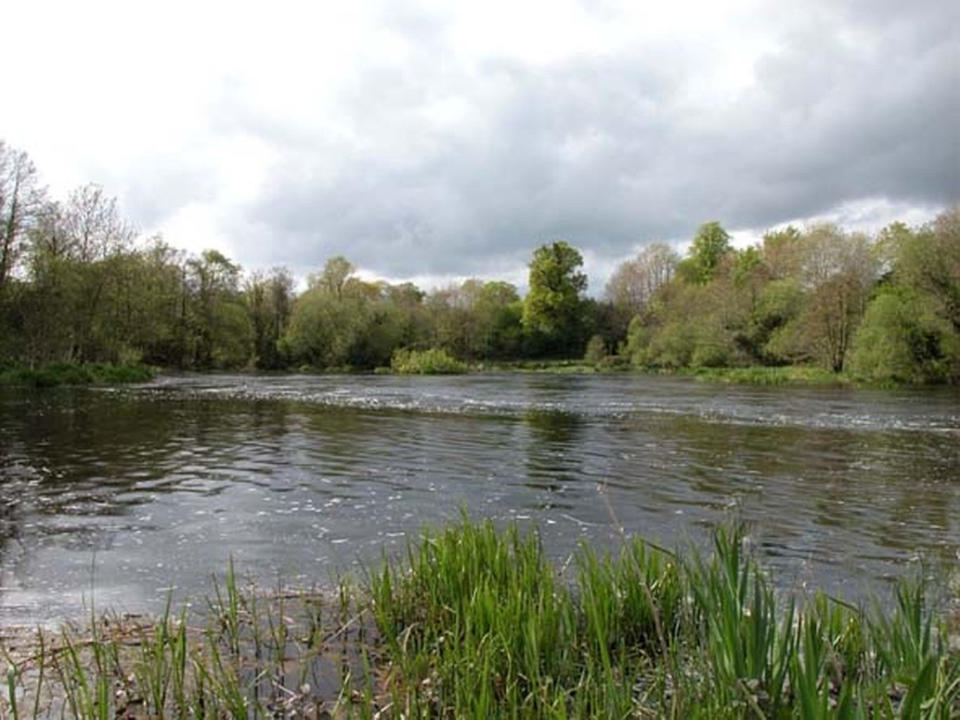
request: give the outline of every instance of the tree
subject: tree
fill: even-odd
[[[251,327],[249,319],[243,305],[239,290],[240,267],[217,250],[205,250],[200,257],[187,260],[187,277],[194,311],[192,315],[197,339],[194,363],[200,367],[235,367],[245,364],[250,356]]]
[[[119,213],[116,199],[107,197],[100,185],[88,184],[75,189],[62,211],[59,222],[65,242],[64,254],[73,261],[77,285],[77,302],[74,320],[74,359],[81,362],[91,361],[116,349],[121,344],[115,332],[116,324],[105,321],[111,302],[121,280],[118,274],[122,269],[121,257],[130,251],[136,233]]]
[[[922,290],[936,306],[936,312],[954,327],[954,332],[960,333],[960,206],[956,206],[941,213],[931,226],[922,229],[911,237],[905,238],[897,259],[897,274],[904,283],[913,285]]]
[[[812,226],[805,234],[803,241],[803,259],[800,278],[805,294],[803,308],[796,321],[799,325],[794,334],[798,359],[806,357],[816,359],[835,372],[843,371],[853,339],[879,271],[879,261],[868,238],[860,233],[848,234],[830,223]]]
[[[517,332],[520,328],[516,313],[508,309],[519,301],[515,286],[508,283],[495,281],[489,283],[471,277],[462,283],[433,291],[426,298],[425,309],[428,314],[430,331],[428,346],[441,348],[461,359],[486,359],[503,356],[518,347]]]
[[[80,187],[73,191],[68,201],[63,214],[63,222],[68,245],[68,253],[81,262],[94,262],[128,249],[136,234],[119,213],[116,198],[106,196],[102,187],[91,183]]]
[[[327,260],[320,275],[311,275],[308,281],[309,288],[321,288],[338,300],[342,299],[344,288],[356,269],[344,256],[339,255]]]
[[[5,289],[10,274],[16,266],[22,251],[26,234],[32,222],[43,205],[45,198],[45,190],[38,185],[38,175],[34,165],[25,152],[8,147],[4,142],[0,140],[0,294]]]
[[[761,250],[762,257],[771,279],[780,280],[796,276],[799,272],[802,259],[802,242],[803,234],[795,227],[790,225],[780,230],[769,231],[764,235]]]
[[[285,333],[293,304],[294,280],[289,271],[283,267],[273,268],[268,275],[261,272],[255,272],[244,282],[244,300],[251,323],[253,335],[254,363],[259,369],[280,369],[285,365],[286,359],[280,345],[280,341]]]
[[[877,380],[891,379],[903,382],[933,382],[960,379],[960,335],[952,331],[950,324],[937,314],[920,289],[890,284],[881,289],[869,305],[855,338],[851,361],[855,373]]]
[[[578,269],[584,264],[580,252],[561,240],[548,245],[544,245],[537,249],[529,266],[529,291],[524,301],[522,321],[525,330],[542,352],[560,354],[576,352],[582,345],[585,322],[583,315],[584,303],[582,295],[587,285],[587,276]]]
[[[688,281],[702,285],[708,283],[713,277],[716,270],[720,263],[730,250],[730,236],[716,220],[702,224],[692,242],[690,256],[683,264],[682,271]]]
[[[653,243],[641,250],[636,257],[620,264],[607,283],[605,290],[605,298],[613,305],[615,316],[614,322],[619,330],[618,335],[623,336],[631,319],[642,311],[658,289],[670,281],[674,276],[679,259],[678,253],[664,243]]]

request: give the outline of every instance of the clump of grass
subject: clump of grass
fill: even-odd
[[[150,367],[139,365],[87,364],[55,363],[39,368],[29,368],[21,367],[9,368],[0,372],[0,384],[29,386],[37,388],[45,388],[66,385],[115,384],[145,382],[154,377],[154,372]]]
[[[401,573],[389,562],[370,581],[374,617],[384,638],[390,702],[409,716],[631,717],[737,718],[954,717],[960,708],[960,653],[950,651],[921,590],[900,588],[899,609],[890,616],[877,609],[872,615],[820,596],[800,601],[779,598],[757,561],[744,551],[742,529],[719,529],[710,558],[692,551],[683,559],[635,540],[626,541],[618,556],[599,556],[585,546],[579,550],[571,576],[562,575],[543,557],[535,536],[521,537],[514,527],[500,534],[487,522],[476,526],[464,520],[460,525],[427,534],[408,553],[408,567]]]
[[[404,562],[383,560],[362,588],[345,579],[326,594],[274,592],[270,597],[243,587],[230,564],[224,582],[217,581],[203,618],[172,614],[169,604],[159,619],[133,627],[105,618],[85,635],[69,629],[19,657],[5,651],[7,690],[0,702],[0,715],[16,718],[79,717],[255,718],[259,717],[808,718],[960,718],[960,654],[954,629],[930,606],[924,583],[907,581],[898,586],[894,607],[867,611],[822,596],[795,599],[779,596],[756,559],[744,550],[743,528],[719,528],[710,555],[692,550],[679,555],[627,537],[618,553],[598,553],[584,544],[560,569],[545,557],[537,535],[463,519],[459,523],[426,533],[409,545]]]
[[[431,375],[436,374],[458,374],[467,372],[467,365],[454,358],[441,348],[433,348],[425,350],[415,350],[399,349],[394,352],[391,359],[391,369],[394,373]]]
[[[760,366],[715,368],[698,368],[691,371],[699,380],[732,384],[748,384],[764,386],[801,385],[842,386],[855,385],[855,380],[847,374],[833,372],[817,366],[797,365],[795,366],[771,367]]]

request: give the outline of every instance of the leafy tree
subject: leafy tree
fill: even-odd
[[[890,285],[881,290],[868,306],[864,319],[857,332],[851,359],[852,368],[857,374],[878,380],[890,379],[909,382],[931,382],[960,379],[960,335],[955,334],[945,319],[938,315],[924,297],[922,291],[909,287]]]
[[[772,280],[780,280],[792,277],[796,277],[799,273],[802,261],[802,254],[803,232],[791,225],[783,229],[767,232],[763,237],[761,248],[762,259]]]
[[[399,289],[392,294],[385,283],[368,283],[352,276],[353,266],[341,256],[327,261],[322,274],[311,276],[308,289],[294,304],[286,334],[281,344],[294,361],[320,368],[339,367],[372,367],[388,363],[392,352],[408,333],[410,308],[394,302],[391,298],[417,303],[408,293],[410,288]]]
[[[681,281],[664,286],[657,298],[644,313],[635,317],[628,331],[627,352],[633,364],[658,367],[713,366],[743,362],[742,354],[735,342],[736,333],[743,320],[743,313],[737,305],[732,283],[727,280],[704,286],[694,285]]]
[[[754,349],[753,353],[762,363],[776,365],[785,363],[789,361],[792,348],[796,346],[789,328],[794,324],[803,306],[804,294],[799,282],[796,278],[774,280],[763,286],[758,295],[749,319],[749,335]]]
[[[673,277],[680,259],[677,253],[668,245],[661,243],[653,243],[642,249],[636,257],[621,263],[612,275],[605,288],[605,297],[613,305],[615,326],[623,332],[632,318],[642,311],[646,304],[651,300],[658,289],[670,281]]]
[[[196,335],[196,353],[193,363],[199,367],[236,367],[246,364],[251,355],[252,332],[239,289],[240,268],[217,250],[205,250],[200,257],[187,260],[187,280],[193,307],[192,318]]]
[[[428,345],[445,349],[456,357],[476,360],[502,357],[519,348],[520,325],[517,313],[510,308],[520,300],[515,287],[507,282],[486,282],[471,278],[460,284],[436,290],[428,295],[425,302],[425,309],[428,314],[430,328]]]
[[[310,289],[321,288],[336,299],[341,300],[343,295],[344,289],[356,269],[351,263],[342,256],[338,255],[327,260],[320,275],[311,275],[307,282]]]
[[[254,361],[259,369],[280,369],[286,365],[287,359],[284,354],[280,342],[286,330],[292,308],[294,289],[294,279],[286,268],[280,267],[272,270],[269,275],[259,272],[253,273],[246,281],[244,287],[244,298],[247,311],[251,321],[253,336]]]
[[[802,351],[808,353],[836,372],[843,370],[856,328],[865,311],[870,292],[877,278],[879,263],[868,238],[861,234],[847,234],[832,224],[815,225],[804,236],[804,257],[801,277],[808,293],[803,311],[798,319],[802,324],[801,340],[803,344]]]
[[[714,274],[721,262],[730,251],[730,236],[716,220],[702,224],[692,242],[690,256],[681,266],[681,273],[687,281],[699,284],[706,284],[713,278]]]
[[[932,226],[924,228],[919,232],[904,238],[897,260],[897,274],[901,282],[917,287],[935,304],[937,314],[951,324],[955,332],[960,333],[960,205],[942,212],[935,220]]]
[[[561,240],[548,245],[543,245],[535,251],[529,267],[529,292],[524,300],[522,322],[525,331],[532,339],[536,348],[547,354],[566,354],[582,347],[584,326],[584,303],[582,295],[587,285],[586,275],[580,271],[583,261],[580,252]]]

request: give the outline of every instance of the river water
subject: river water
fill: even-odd
[[[232,557],[239,571],[267,585],[327,584],[337,574],[399,551],[423,526],[457,518],[463,509],[472,517],[537,525],[549,554],[564,559],[582,539],[613,547],[623,530],[671,547],[704,541],[712,524],[740,518],[750,523],[750,539],[784,589],[817,587],[853,599],[882,589],[889,579],[915,572],[919,564],[956,564],[960,545],[960,394],[954,389],[895,391],[709,385],[687,378],[615,375],[483,374],[451,377],[337,376],[168,376],[138,387],[40,390],[0,389],[0,622],[51,622],[88,613],[90,606],[133,612],[158,609],[171,590],[178,599],[201,600]]]

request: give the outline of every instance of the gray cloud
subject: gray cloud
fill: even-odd
[[[257,201],[237,207],[226,226],[240,260],[251,267],[285,262],[301,272],[340,252],[367,269],[395,278],[420,274],[482,274],[525,262],[536,244],[561,237],[604,258],[622,257],[638,242],[689,237],[703,220],[718,219],[730,228],[765,228],[786,220],[823,214],[842,203],[874,198],[902,204],[940,206],[960,200],[960,58],[957,13],[942,3],[863,2],[806,4],[788,17],[758,17],[751,32],[770,32],[775,48],[755,60],[753,82],[724,96],[697,97],[697,87],[708,79],[714,57],[711,44],[669,39],[603,55],[579,56],[539,65],[492,57],[464,61],[444,37],[445,18],[425,17],[408,8],[391,11],[388,21],[409,52],[399,65],[371,62],[348,70],[356,77],[337,96],[340,131],[322,120],[278,117],[245,95],[242,85],[225,85],[212,104],[216,132],[260,138],[276,155]]]

